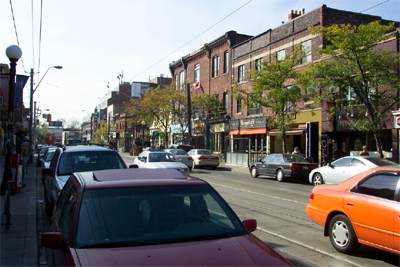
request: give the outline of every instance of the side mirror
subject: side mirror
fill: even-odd
[[[132,164],[128,166],[130,167],[128,168],[139,168],[137,164]]]
[[[67,248],[67,243],[64,238],[62,234],[59,232],[46,232],[42,234],[41,239],[41,245],[48,248],[65,251]]]
[[[42,170],[42,174],[44,175],[53,176],[53,172],[51,168],[46,168]]]
[[[145,163],[146,162],[146,158],[141,158],[140,161]]]
[[[257,221],[254,219],[246,219],[248,220],[243,220],[242,222],[245,227],[249,232],[253,232],[254,231],[257,229]]]

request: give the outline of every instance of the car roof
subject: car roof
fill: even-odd
[[[94,145],[95,146],[82,145],[78,145],[76,146],[65,146],[59,149],[63,149],[65,153],[66,152],[73,152],[90,151],[116,151],[112,149],[111,148],[98,146]]]
[[[204,181],[193,177],[188,177],[173,169],[160,169],[133,168],[129,169],[119,169],[95,171],[91,172],[74,173],[73,176],[81,182],[79,183],[83,183],[86,189],[109,188],[131,187],[144,186],[179,185],[208,184]]]

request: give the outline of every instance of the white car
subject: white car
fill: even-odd
[[[339,184],[355,175],[360,173],[371,168],[384,166],[388,166],[397,165],[397,164],[389,160],[382,158],[367,156],[347,156],[339,159],[325,166],[317,168],[310,172],[309,177],[309,182],[315,185],[328,184]]]
[[[161,169],[175,169],[185,175],[189,176],[190,172],[189,168],[184,164],[178,162],[176,158],[172,153],[160,151],[144,151],[139,154],[137,158],[134,159],[133,163],[130,167],[142,168]]]
[[[212,167],[210,168],[215,169],[219,166],[220,162],[220,159],[218,155],[213,155],[211,151],[206,149],[191,149],[187,154],[193,158],[193,170],[194,168],[203,167]]]

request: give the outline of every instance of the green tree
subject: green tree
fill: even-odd
[[[296,107],[297,102],[303,98],[299,84],[300,79],[300,75],[297,68],[301,63],[302,57],[308,52],[296,47],[293,53],[286,54],[284,58],[280,58],[276,52],[273,56],[273,63],[263,62],[262,67],[260,71],[254,70],[250,70],[250,79],[253,85],[251,90],[239,90],[236,84],[236,99],[243,99],[248,108],[259,107],[266,107],[273,115],[267,117],[267,124],[269,129],[277,129],[281,132],[278,136],[282,141],[282,149],[286,152],[286,131],[293,127],[295,115],[299,112]]]
[[[335,25],[328,27],[315,27],[310,29],[313,35],[322,35],[329,43],[326,48],[318,51],[322,61],[312,66],[311,72],[315,88],[324,88],[316,97],[316,103],[331,102],[336,103],[330,113],[335,115],[337,111],[346,110],[354,115],[348,123],[352,128],[365,132],[372,131],[374,136],[377,150],[382,157],[381,140],[380,132],[383,128],[383,122],[387,119],[392,109],[400,103],[399,92],[399,76],[400,56],[392,51],[382,50],[376,45],[385,41],[394,36],[394,24],[382,25],[377,21],[365,25],[356,26],[348,25]]]

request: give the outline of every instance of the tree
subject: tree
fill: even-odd
[[[266,107],[274,116],[267,117],[267,125],[269,129],[277,129],[281,132],[278,136],[282,141],[282,149],[286,152],[286,131],[293,127],[293,122],[295,115],[299,112],[296,108],[296,103],[303,98],[299,84],[300,75],[297,68],[301,64],[302,56],[308,52],[296,47],[293,53],[286,54],[285,58],[280,58],[276,52],[273,56],[273,63],[263,62],[262,67],[260,71],[254,70],[250,70],[250,79],[253,84],[252,90],[238,89],[238,85],[236,85],[236,99],[242,99],[248,107]]]
[[[374,135],[377,151],[382,155],[381,139],[380,132],[383,128],[383,123],[387,118],[393,108],[400,103],[399,92],[399,76],[400,56],[392,51],[382,50],[377,45],[386,41],[394,35],[394,24],[382,25],[377,21],[365,25],[354,26],[350,25],[334,25],[326,28],[320,27],[310,28],[313,35],[322,35],[329,43],[326,48],[318,51],[322,58],[321,62],[312,66],[311,72],[315,88],[324,88],[315,98],[316,103],[331,102],[335,103],[332,114],[345,109],[354,115],[349,122],[350,127],[364,132],[371,131]]]

